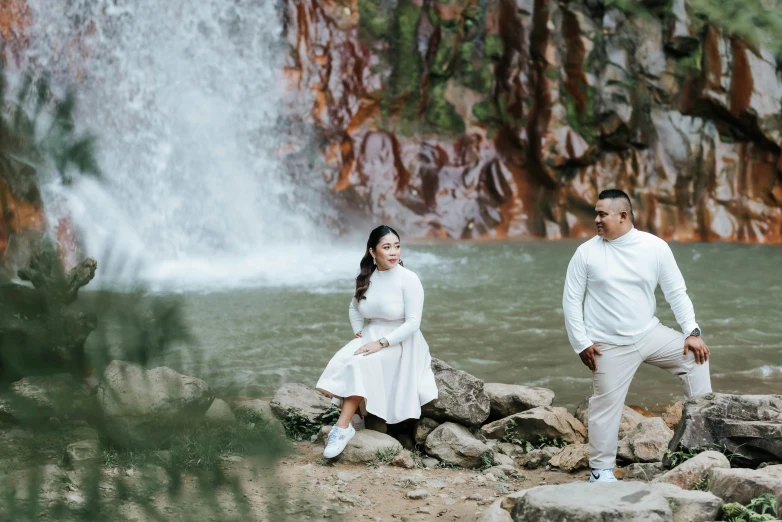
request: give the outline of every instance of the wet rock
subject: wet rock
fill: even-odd
[[[586,444],[573,444],[565,447],[550,460],[549,464],[566,472],[570,472],[589,467],[589,446]]]
[[[424,445],[428,436],[440,423],[432,419],[424,417],[417,421],[414,430],[414,440],[417,445]]]
[[[537,407],[542,406],[551,406],[555,395],[553,391],[545,388],[519,385],[495,383],[486,383],[484,389],[490,399],[491,418],[499,419]]]
[[[715,451],[706,451],[695,456],[667,472],[663,475],[655,479],[656,482],[673,484],[683,489],[691,489],[698,482],[709,477],[712,469],[717,468],[730,468],[730,462],[722,453]]]
[[[624,468],[623,480],[642,480],[648,482],[662,475],[665,471],[662,462],[653,462],[651,463],[633,463]]]
[[[270,404],[271,408],[274,413],[280,420],[284,420],[290,415],[297,414],[305,417],[312,422],[319,422],[324,414],[330,410],[332,406],[331,400],[320,392],[302,384],[294,383],[286,383],[281,386],[275,394]]]
[[[619,429],[620,439],[628,432],[637,426],[646,417],[628,406],[624,405]],[[588,427],[589,423],[589,416],[588,405],[589,399],[587,398],[577,405],[576,410],[574,415],[578,420],[582,422],[584,426]]]
[[[733,465],[754,467],[764,462],[782,462],[782,439],[778,435],[782,427],[782,395],[746,395],[708,394],[687,400],[684,405],[682,418],[670,443],[671,449],[683,448],[687,450],[704,447],[720,447],[737,454],[732,461]]]
[[[232,424],[236,422],[236,418],[229,405],[224,401],[220,399],[215,399],[206,412],[204,418],[205,422],[211,425],[218,426],[223,426]]]
[[[399,442],[391,436],[370,430],[362,430],[357,432],[340,455],[336,458],[339,462],[356,463],[376,462],[378,459],[378,453],[387,454],[397,452],[393,457],[397,457],[403,450]],[[332,427],[330,426],[324,426],[320,431],[318,435],[318,442],[325,444]]]
[[[428,437],[425,446],[427,453],[446,463],[466,468],[473,468],[481,466],[486,454],[492,455],[489,447],[474,436],[463,426],[450,422],[446,422],[437,427]]]
[[[736,468],[729,469],[719,468],[712,469],[710,477],[710,491],[727,502],[736,502],[746,505],[751,500],[764,493],[768,493],[777,497],[778,501],[782,502],[782,465],[772,465],[757,470]]]
[[[627,482],[590,484],[585,482],[536,487],[528,490],[518,500],[512,512],[513,520],[534,520],[538,522],[556,522],[564,520],[576,520],[582,522],[643,521],[669,522],[673,520],[673,514],[666,499],[643,484]]]
[[[710,492],[702,491],[684,490],[672,484],[655,483],[650,485],[651,490],[666,498],[672,511],[674,522],[710,522],[716,520],[724,501]]]
[[[97,393],[97,397],[104,417],[106,432],[113,441],[120,445],[149,447],[159,445],[175,429],[196,425],[202,422],[206,411],[214,400],[214,392],[203,380],[180,374],[166,367],[147,370],[135,364],[115,360],[108,365],[103,374]]]
[[[586,439],[587,431],[583,424],[567,412],[566,408],[546,406],[548,407],[539,407],[501,419],[485,425],[481,429],[482,434],[490,439],[502,439],[507,436],[511,436],[520,440],[533,441],[537,442],[539,437],[544,437],[550,439],[561,439],[569,443],[583,443]]]
[[[432,358],[432,366],[439,393],[438,399],[427,404],[422,407],[422,415],[442,422],[449,421],[468,426],[479,426],[488,418],[490,410],[490,400],[484,389],[483,381],[467,373],[453,368],[439,359]]]
[[[617,457],[630,462],[661,462],[665,456],[670,441],[674,433],[667,427],[661,417],[647,418],[640,422],[636,427],[629,431],[623,439],[618,442]]]
[[[101,459],[102,455],[99,441],[95,439],[84,440],[70,444],[66,447],[65,454],[65,459],[68,464],[73,467],[85,464],[94,463]]]

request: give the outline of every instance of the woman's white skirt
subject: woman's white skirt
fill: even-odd
[[[362,346],[389,334],[404,321],[389,321],[371,320],[364,329],[362,337],[354,339],[337,352],[330,361],[317,383],[316,388],[328,396],[342,399],[352,396],[364,397],[361,407],[362,413],[369,412],[391,424],[412,418],[420,418],[421,406],[437,398],[438,394],[433,372],[431,368],[431,358],[428,345],[419,330],[400,343],[390,346],[370,355],[354,355],[355,351]]]

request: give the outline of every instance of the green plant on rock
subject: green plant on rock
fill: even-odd
[[[456,111],[454,106],[445,99],[446,81],[438,81],[431,86],[429,102],[424,113],[424,117],[427,123],[438,130],[457,135],[462,134],[465,130],[464,120]]]
[[[710,491],[710,478],[704,477],[694,483],[690,489],[698,491]]]
[[[718,451],[724,454],[731,463],[738,458],[745,458],[747,457],[737,451],[733,451],[723,444],[711,443],[711,446],[700,446],[684,449],[680,447],[676,452],[666,448],[666,460],[671,469],[696,456],[706,451]]]
[[[757,497],[752,499],[746,506],[736,502],[723,505],[722,510],[727,522],[758,522],[778,520],[778,501],[775,495],[768,493],[764,493]]]
[[[382,448],[376,451],[375,456],[378,461],[383,464],[387,464],[391,462],[400,452],[400,447],[396,446],[389,446],[391,447]]]
[[[483,471],[490,468],[494,465],[494,455],[492,451],[485,451],[481,456],[481,462],[479,468],[478,466],[478,471]]]
[[[290,410],[282,420],[283,425],[287,436],[296,441],[310,440],[313,436],[317,434],[321,427],[321,423],[312,420],[303,414],[298,410]]]
[[[366,44],[371,44],[373,39],[382,39],[388,37],[391,25],[391,20],[389,14],[381,12],[378,0],[359,0],[358,4],[359,18],[359,31],[360,37]]]

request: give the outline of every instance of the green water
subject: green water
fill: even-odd
[[[422,330],[433,355],[488,382],[516,383],[548,387],[556,392],[555,404],[571,407],[591,393],[591,374],[567,343],[560,300],[566,267],[578,241],[421,244],[406,247],[403,258],[407,267],[419,274],[426,292]],[[348,276],[310,286],[270,287],[184,295],[184,311],[195,340],[180,353],[209,363],[196,368],[172,359],[167,362],[181,371],[198,373],[224,395],[270,396],[281,382],[300,382],[313,386],[332,354],[352,338],[347,312],[354,285]],[[672,248],[687,283],[706,342],[712,350],[712,381],[715,391],[733,393],[782,393],[782,307],[778,304],[782,293],[782,248],[756,245],[673,243]],[[635,377],[627,402],[652,408],[676,400],[682,395],[678,379],[661,370],[644,366]],[[668,306],[658,289],[658,316],[665,324],[678,329]]]

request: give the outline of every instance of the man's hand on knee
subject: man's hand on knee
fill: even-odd
[[[693,352],[695,359],[698,364],[703,364],[710,358],[710,350],[701,337],[690,336],[685,339],[684,348],[684,356],[686,357],[689,351]]]
[[[597,369],[597,356],[601,356],[602,354],[598,348],[594,344],[586,349],[579,353],[579,355],[582,361],[591,371],[595,372]]]

